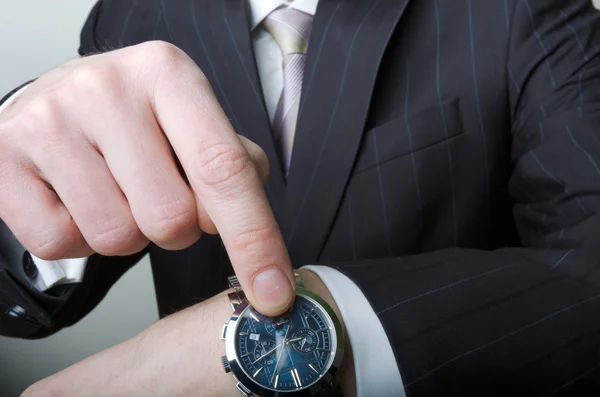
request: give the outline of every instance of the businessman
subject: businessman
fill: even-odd
[[[146,253],[150,253],[161,321],[139,335],[32,386],[26,396],[240,395],[230,375],[218,367],[223,348],[214,338],[231,313],[226,297],[226,277],[235,271],[251,303],[264,315],[279,315],[293,304],[293,264],[306,285],[330,303],[345,327],[352,354],[346,354],[339,374],[345,395],[373,396],[492,395],[596,395],[600,390],[600,115],[600,16],[589,0],[374,0],[318,1],[240,0],[100,0],[82,28],[80,58],[54,70],[7,96],[0,117],[0,217],[5,224],[0,245],[0,332],[13,337],[42,338],[79,321],[99,303],[113,284]]]

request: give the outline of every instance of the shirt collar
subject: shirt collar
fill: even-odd
[[[273,11],[283,5],[287,5],[290,7],[311,15],[315,14],[317,6],[319,0],[294,0],[290,1],[282,0],[248,0],[251,13],[251,29],[253,30],[260,25],[265,18]]]

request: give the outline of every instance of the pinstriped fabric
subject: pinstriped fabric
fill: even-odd
[[[411,88],[411,69],[409,65],[409,61],[410,57],[408,47],[405,47],[404,53],[406,73],[405,71],[406,88],[404,102],[404,121],[406,129],[407,139],[410,150],[411,172],[414,182],[415,191],[417,199],[417,206],[416,210],[418,214],[419,225],[422,229],[423,221],[423,204],[421,188],[421,183],[420,181],[414,152],[413,137],[409,115],[409,111]]]
[[[484,125],[482,110],[480,90],[477,76],[478,72],[477,63],[477,56],[475,48],[475,34],[473,26],[472,0],[468,0],[467,4],[469,27],[469,38],[471,57],[471,71],[473,82],[476,110],[479,126],[479,134],[481,135],[482,143],[482,147],[484,162],[483,166],[486,174],[485,178],[487,200],[491,210],[492,205],[491,200],[490,173],[489,156],[488,152],[489,150],[486,133]]]
[[[448,124],[444,110],[442,106],[443,102],[441,87],[441,65],[440,56],[442,41],[440,29],[440,20],[438,0],[434,0],[436,27],[436,87],[441,116],[443,121],[444,133],[445,137],[448,138]],[[452,151],[447,139],[445,143],[449,169],[451,188],[452,189],[451,196],[453,235],[452,242],[455,247],[458,243],[458,223],[456,199],[456,186],[453,165]]]
[[[192,0],[190,3],[190,13],[193,19],[193,26],[200,46],[205,54],[208,54],[205,39],[201,33],[198,21],[197,1]],[[217,79],[213,85],[220,93],[225,103],[226,110],[228,111],[228,114],[232,114],[232,107],[228,98],[224,94],[222,83],[218,77],[214,64],[209,57],[207,57],[210,68],[213,74]],[[239,124],[237,118],[233,116],[233,122],[234,126],[240,135],[243,135],[243,130]],[[164,0],[163,0],[163,8],[164,6]]]
[[[284,163],[285,171],[289,170],[291,159],[301,95],[306,56],[312,25],[312,16],[292,8],[283,7],[273,11],[264,21],[264,26],[273,36],[281,48],[283,57],[284,87],[273,120],[273,128],[276,139],[279,143]]]
[[[130,21],[133,14],[137,5],[137,0],[133,0],[135,1],[132,1],[131,7],[125,21],[124,26],[122,30],[119,42],[122,45],[124,41],[125,36],[127,32],[127,28],[131,27],[130,26]]]
[[[344,64],[341,76],[341,82],[337,89],[337,92],[331,114],[328,119],[323,137],[319,141],[319,146],[316,158],[316,164],[319,165],[322,160],[326,143],[331,133],[334,128],[333,123],[337,114],[339,106],[342,101],[342,95],[343,91],[346,87],[348,76],[348,71],[351,65],[349,60],[353,54],[355,44],[367,20],[380,4],[381,0],[376,0],[368,9],[367,13],[363,15],[349,40],[349,49],[344,60]],[[300,219],[304,211],[307,200],[312,189],[317,175],[318,167],[314,167],[311,173],[307,185],[303,189],[299,203],[299,208],[294,209],[293,219],[290,224],[290,231],[286,233],[287,237],[286,241],[289,245],[295,236]],[[325,30],[330,36],[329,28],[342,3],[338,3],[327,23]],[[308,93],[311,87],[314,83],[313,79],[316,68],[312,72],[306,92]],[[318,64],[320,58],[324,56],[321,52],[322,48],[320,45],[314,64]]]

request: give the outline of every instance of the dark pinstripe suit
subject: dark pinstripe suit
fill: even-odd
[[[187,52],[204,70],[236,131],[258,143],[267,153],[274,168],[267,191],[295,264],[333,264],[359,284],[378,314],[391,340],[409,396],[461,395],[598,395],[600,388],[600,113],[600,15],[585,0],[321,0],[315,17],[290,176],[285,183],[266,114],[252,51],[245,0],[103,0],[95,7],[82,32],[81,54],[158,39],[173,42]],[[47,335],[79,319],[96,305],[113,283],[139,258],[91,258],[83,285],[59,291],[56,299],[24,287],[13,260],[22,253],[8,234],[2,243],[5,256],[1,302],[19,302],[39,317],[29,322],[0,316],[0,330],[5,334],[33,338]],[[161,316],[197,302],[224,288],[225,275],[231,271],[220,239],[205,235],[194,247],[176,253],[149,246]],[[53,322],[48,328],[39,324],[40,318]]]

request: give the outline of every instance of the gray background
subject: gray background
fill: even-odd
[[[149,264],[147,258],[122,278],[96,310],[75,326],[46,339],[38,341],[24,341],[0,337],[0,397],[18,396],[27,386],[78,361],[91,354],[129,338],[157,320],[157,310]],[[22,83],[29,80],[62,63],[77,56],[79,30],[88,12],[96,0],[0,0],[0,96]],[[600,5],[600,0],[594,0],[595,5]]]

